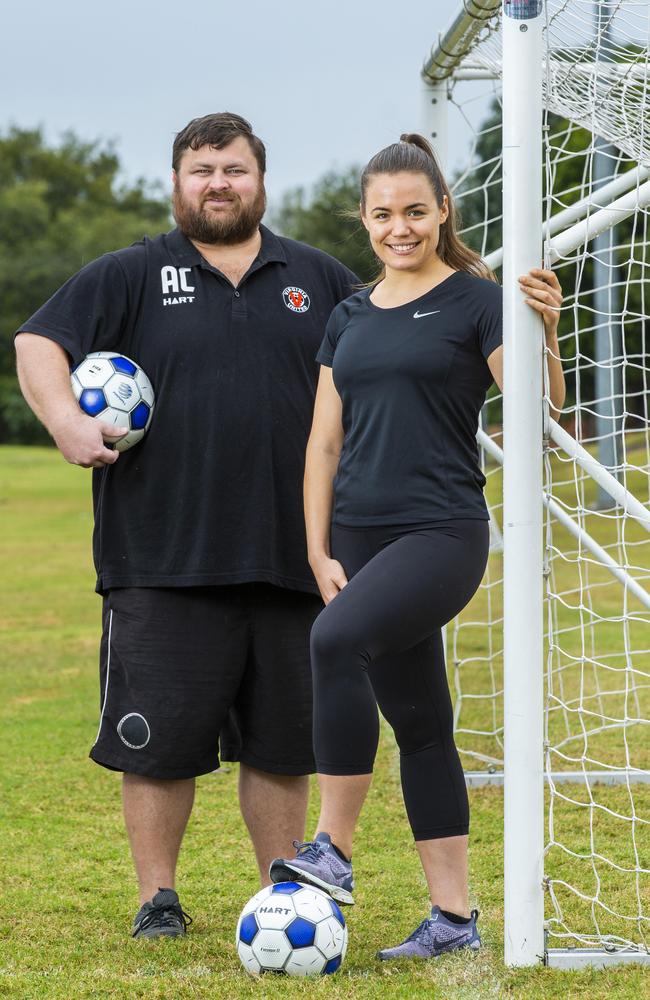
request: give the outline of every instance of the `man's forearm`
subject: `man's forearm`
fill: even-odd
[[[48,430],[65,459],[72,464],[98,468],[116,462],[119,452],[108,449],[103,442],[117,440],[126,433],[126,428],[111,426],[84,414],[79,407],[71,387],[69,367],[66,352],[59,345],[45,337],[30,333],[21,333],[16,338],[17,366],[20,387],[29,406]]]
[[[71,388],[69,366],[66,353],[62,347],[53,341],[39,335],[28,333],[20,333],[16,338],[17,370],[20,387],[26,401],[35,414],[54,437],[60,424],[79,416],[79,408]]]

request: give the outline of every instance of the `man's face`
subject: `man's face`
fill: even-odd
[[[207,145],[196,150],[188,149],[182,155],[178,172],[172,171],[174,216],[181,231],[189,238],[208,244],[236,245],[249,239],[257,230],[266,206],[264,184],[257,162],[247,140],[243,137],[238,137],[221,150]]]

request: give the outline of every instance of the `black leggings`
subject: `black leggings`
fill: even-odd
[[[416,841],[468,833],[469,807],[463,772],[453,738],[453,717],[440,628],[464,608],[480,585],[489,552],[489,522],[470,519],[438,522],[433,525],[355,529],[332,525],[331,556],[341,562],[350,581],[318,617],[310,634],[314,682],[314,741],[318,772],[333,775],[370,774],[378,746],[379,724],[377,705],[393,729],[400,751],[400,770],[405,806]]]

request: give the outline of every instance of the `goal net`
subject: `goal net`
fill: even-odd
[[[544,895],[545,958],[551,964],[573,966],[650,958],[650,185],[650,13],[646,0],[548,0],[546,4],[523,1],[506,5],[522,31],[538,10],[542,23],[542,230],[538,241],[564,288],[558,340],[568,387],[563,413],[553,421],[545,392],[543,457],[544,699],[543,743],[538,749],[545,776]],[[500,280],[503,257],[502,173],[502,13],[496,0],[466,0],[424,67],[427,125],[443,159],[448,159],[446,135],[466,135],[461,168],[452,172],[453,188],[464,226],[464,238],[492,264]],[[470,786],[501,781],[504,761],[502,399],[495,391],[483,410],[479,440],[491,517],[491,554],[484,582],[474,601],[447,631],[447,656],[455,707],[456,736]]]

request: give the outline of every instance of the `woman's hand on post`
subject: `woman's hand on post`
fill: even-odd
[[[519,279],[520,290],[526,295],[525,301],[529,306],[542,315],[547,342],[557,336],[560,311],[563,301],[562,289],[557,277],[551,269],[533,268],[526,275],[522,275]]]
[[[309,561],[323,600],[326,605],[341,591],[348,581],[343,567],[338,561],[326,556],[320,556]]]
[[[558,421],[566,396],[566,387],[557,335],[560,312],[563,301],[562,288],[554,272],[548,269],[533,268],[519,279],[520,289],[526,297],[525,302],[543,317],[548,373],[548,394],[551,416]]]

